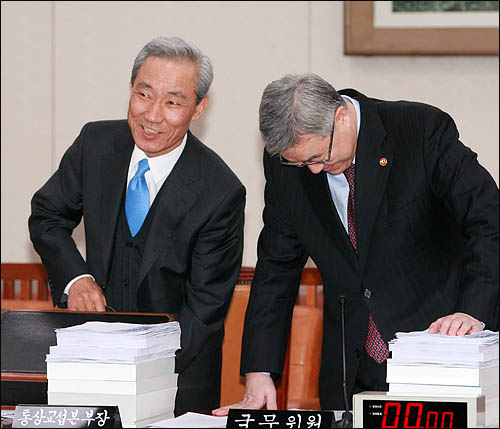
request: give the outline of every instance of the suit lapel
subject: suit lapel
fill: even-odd
[[[303,185],[312,205],[315,209],[320,221],[332,239],[340,249],[349,263],[357,270],[358,264],[356,255],[341,221],[332,199],[327,178],[326,173],[312,174],[310,170],[304,167],[301,172],[300,177]]]
[[[113,152],[107,154],[102,158],[101,167],[102,186],[101,191],[101,200],[97,208],[101,212],[99,217],[101,220],[100,235],[103,266],[102,278],[107,282],[111,266],[112,251],[115,239],[116,228],[127,179],[127,174],[131,156],[134,147],[134,143],[131,134],[116,138],[113,144]]]
[[[329,188],[326,173],[313,174],[308,169],[304,168],[300,177],[310,201],[315,208],[321,223],[339,247],[348,262],[362,273],[365,264],[374,224],[391,169],[393,158],[392,150],[385,142],[386,131],[376,109],[364,95],[352,90],[345,90],[340,92],[360,101],[361,115],[361,125],[358,139],[356,155],[355,200],[355,215],[358,258],[356,255],[343,226],[334,205]],[[384,157],[387,162],[383,167],[379,161]]]
[[[192,191],[190,184],[199,178],[199,160],[196,143],[188,130],[188,138],[184,150],[172,171],[165,181],[155,200],[156,208],[151,221],[150,230],[147,239],[138,278],[137,287],[141,284],[157,257],[165,246],[172,243],[172,236],[176,228],[188,214],[197,200],[197,195]]]
[[[385,142],[386,131],[374,106],[367,103],[365,96],[359,95],[358,100],[361,106],[361,124],[356,154],[355,199],[355,215],[358,256],[362,274],[365,265],[374,224],[386,186],[393,160],[392,149]]]

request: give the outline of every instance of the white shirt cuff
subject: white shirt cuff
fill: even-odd
[[[85,277],[89,277],[92,278],[93,281],[95,281],[95,279],[92,275],[88,274],[85,274],[78,276],[71,280],[66,286],[63,293],[67,295],[69,295],[69,291],[71,286],[78,280]]]

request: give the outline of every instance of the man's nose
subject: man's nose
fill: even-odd
[[[323,170],[324,166],[324,164],[314,164],[306,166],[310,169],[309,170],[314,174],[317,174],[321,172]]]
[[[145,119],[151,122],[161,122],[162,118],[161,111],[161,107],[159,103],[155,102],[156,103],[151,103],[151,104],[145,114]]]

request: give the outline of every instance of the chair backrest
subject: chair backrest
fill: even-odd
[[[237,284],[235,288],[230,306],[225,321],[225,334],[223,346],[223,354],[221,384],[221,406],[230,405],[240,401],[243,396],[245,388],[245,382],[244,377],[240,376],[240,362],[242,339],[242,335],[244,323],[244,318],[249,297],[250,285],[246,284]]]
[[[246,310],[248,304],[250,289],[250,284],[247,283],[243,284],[238,283],[235,288],[230,306],[225,321],[225,334],[223,346],[223,352],[221,382],[221,406],[231,405],[240,401],[243,396],[245,389],[245,382],[244,377],[240,376],[240,363],[243,329]],[[288,390],[289,351],[288,349],[283,371],[283,376],[280,381],[276,383],[277,403],[279,409],[286,409]]]
[[[1,299],[29,300],[46,301],[51,300],[50,293],[47,282],[47,273],[41,263],[1,263]]]
[[[304,305],[295,305],[292,320],[290,339],[290,349],[289,378],[287,404],[287,409],[309,409],[320,410],[319,395],[319,373],[321,361],[321,351],[323,324],[323,313],[321,309],[312,306]]]
[[[312,409],[319,409],[318,389],[321,352],[323,314],[322,313],[322,281],[317,268],[305,268],[302,275],[301,285],[306,288],[303,298],[306,305],[296,305],[293,313],[291,331],[283,373],[280,383],[277,387],[278,408],[283,409],[306,407]],[[225,335],[223,347],[223,361],[221,385],[221,407],[238,402],[242,398],[245,388],[244,378],[240,376],[240,363],[242,336],[245,314],[250,291],[250,284],[253,278],[254,268],[250,267],[242,267],[225,322]]]
[[[299,294],[297,304],[304,305],[315,307],[322,309],[323,307],[323,282],[318,269],[313,267],[303,268],[303,270],[301,278]]]

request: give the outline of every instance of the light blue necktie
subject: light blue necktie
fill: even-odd
[[[149,190],[144,175],[150,168],[147,159],[142,159],[139,163],[137,171],[135,175],[130,181],[128,187],[125,205],[125,212],[131,234],[133,238],[140,229],[146,217],[149,210]]]

